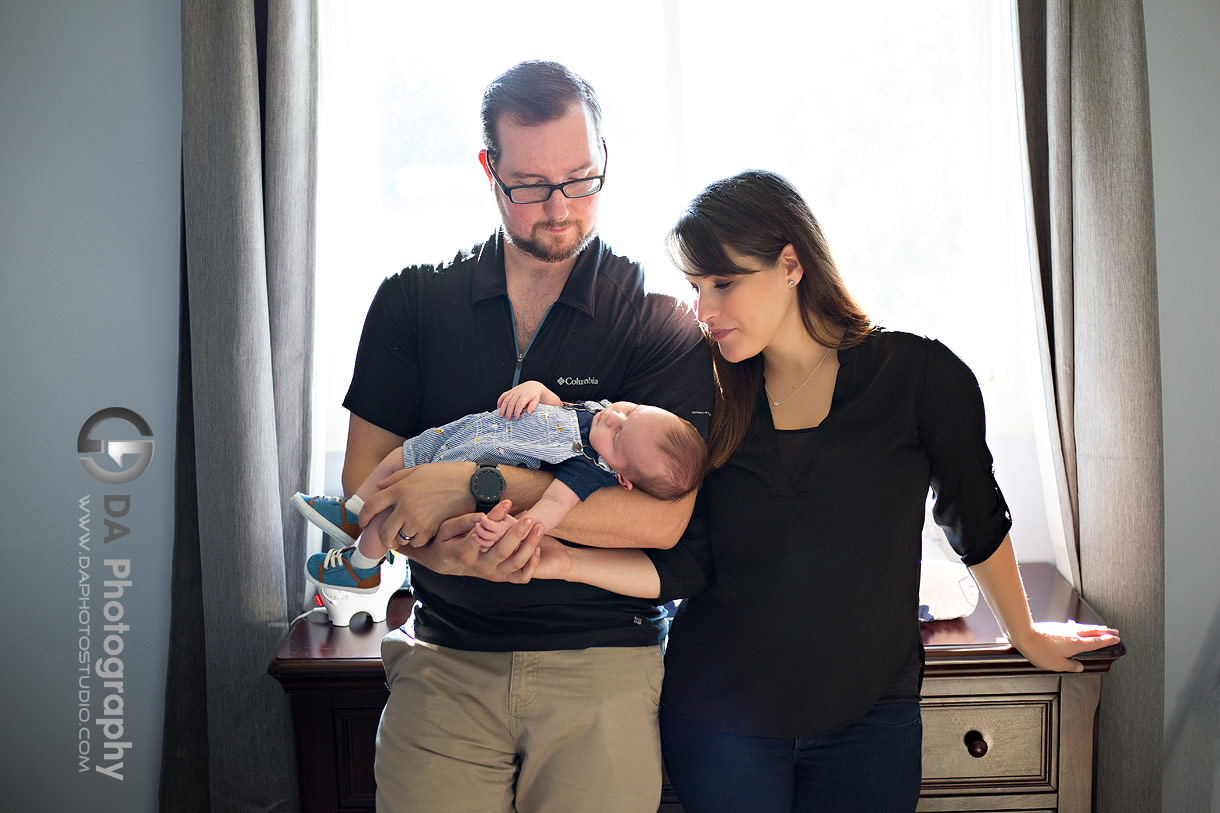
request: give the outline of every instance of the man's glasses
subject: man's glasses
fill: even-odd
[[[608,163],[608,150],[603,138],[602,143],[605,160],[602,174],[573,180],[558,184],[537,184],[508,186],[501,180],[488,156],[487,165],[495,181],[510,201],[516,204],[528,204],[546,202],[557,189],[567,198],[572,199],[590,196],[600,191],[604,184],[605,168]]]

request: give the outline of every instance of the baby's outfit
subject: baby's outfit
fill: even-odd
[[[610,405],[606,400],[551,406],[539,404],[532,413],[523,413],[516,419],[502,417],[495,411],[470,414],[443,426],[430,429],[403,443],[404,465],[408,468],[426,463],[453,461],[498,463],[533,468],[545,467],[583,500],[599,488],[617,483],[615,473],[589,444],[588,438],[593,416]]]
[[[485,462],[549,470],[583,500],[602,487],[617,484],[616,474],[588,443],[593,416],[610,405],[603,400],[553,406],[541,405],[515,419],[504,418],[494,411],[471,414],[406,440],[403,445],[404,465],[408,468],[427,463],[452,461]],[[343,498],[296,493],[291,501],[311,522],[348,547],[314,554],[306,560],[306,576],[319,590],[334,621],[337,615],[331,605],[348,595],[368,596],[367,602],[382,621],[390,593],[406,578],[406,558],[389,555],[374,568],[356,568],[349,561],[361,528],[355,521],[360,508],[353,510]],[[393,566],[397,585],[382,584],[382,569]]]

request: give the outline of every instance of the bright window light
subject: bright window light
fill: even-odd
[[[847,283],[870,315],[884,326],[940,338],[972,367],[984,390],[996,471],[1015,516],[1014,541],[1022,561],[1054,561],[1039,469],[1031,381],[1038,381],[1015,119],[1009,3],[1001,2],[737,2],[714,0],[636,0],[591,4],[459,2],[432,4],[324,0],[321,5],[321,96],[316,390],[327,492],[337,494],[348,416],[342,405],[365,312],[380,281],[408,264],[442,262],[489,236],[499,223],[494,201],[476,157],[482,145],[478,109],[484,86],[504,69],[524,59],[554,59],[590,80],[604,104],[604,134],[612,155],[603,196],[600,232],[615,250],[644,263],[652,288],[685,298],[688,288],[666,259],[663,237],[691,197],[712,181],[752,167],[784,174],[801,190],[821,222]]]

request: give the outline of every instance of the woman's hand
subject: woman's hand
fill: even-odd
[[[504,531],[489,549],[483,550],[480,530],[484,517],[480,514],[468,514],[442,523],[435,539],[423,548],[408,547],[404,552],[408,557],[439,573],[480,577],[488,580],[523,584],[535,578],[577,581],[624,595],[655,599],[660,593],[660,580],[655,568],[643,551],[631,549],[616,550],[572,547],[544,534],[544,526],[528,516],[514,517],[509,514],[511,503],[505,499],[488,513],[486,526]]]
[[[572,574],[573,564],[572,548],[555,538],[544,534],[540,540],[537,553],[537,564],[532,574],[532,578],[565,580]]]
[[[999,547],[988,559],[969,568],[1011,644],[1037,668],[1059,672],[1082,672],[1083,664],[1070,658],[1075,655],[1111,646],[1120,642],[1116,630],[1105,627],[1078,624],[1074,621],[1033,623],[1010,538],[1006,535]]]
[[[1071,658],[1083,652],[1093,651],[1114,645],[1120,642],[1117,630],[1107,627],[1077,624],[1074,620],[1066,622],[1036,622],[1020,639],[1011,641],[1025,658],[1040,669],[1059,672],[1082,672],[1084,664]]]
[[[523,583],[532,578],[539,562],[538,548],[544,529],[530,519],[518,520],[509,516],[510,501],[504,500],[487,513],[494,523],[511,520],[503,523],[504,533],[490,548],[483,550],[477,530],[483,515],[475,512],[447,520],[441,524],[434,539],[422,548],[409,547],[401,551],[411,559],[436,572],[449,575],[473,576],[491,581]]]
[[[526,514],[516,518],[508,512],[509,503],[505,501],[477,523],[471,532],[480,545],[480,558],[500,545],[499,554],[514,563],[523,562],[519,569],[511,570],[496,562],[497,574],[503,572],[505,581],[524,584],[532,579],[565,579],[571,574],[573,566],[572,549],[557,539],[545,534],[545,527]],[[532,550],[528,557],[523,553],[524,548]],[[520,543],[514,541],[518,538],[522,539]]]

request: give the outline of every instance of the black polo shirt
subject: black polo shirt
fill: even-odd
[[[345,407],[362,419],[406,438],[464,415],[492,408],[500,394],[520,381],[539,380],[565,401],[626,400],[663,407],[690,421],[706,436],[712,398],[710,353],[689,310],[670,297],[646,293],[641,266],[617,255],[598,238],[580,255],[556,303],[548,310],[527,348],[518,344],[506,286],[501,233],[444,265],[408,267],[382,284],[367,314]],[[415,597],[414,634],[423,641],[460,649],[502,651],[645,645],[658,642],[665,633],[665,620],[651,601],[625,597],[586,585],[546,580],[516,585],[438,574],[412,562],[411,582]]]

